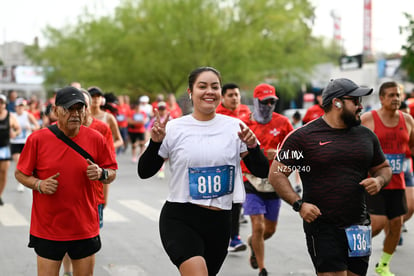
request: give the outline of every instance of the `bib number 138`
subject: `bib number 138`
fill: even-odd
[[[216,198],[233,192],[234,180],[234,166],[224,165],[226,166],[204,167],[197,167],[189,168],[189,174],[190,196],[194,199],[207,199]]]

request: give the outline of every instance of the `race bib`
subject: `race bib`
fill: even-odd
[[[119,114],[116,116],[117,120],[117,121],[122,122],[126,120],[125,116],[123,114]]]
[[[190,196],[194,199],[210,199],[219,197],[228,194],[232,193],[234,188],[234,176],[235,166],[227,165],[222,166],[202,167],[188,168],[189,176],[189,180]]]
[[[367,256],[371,255],[371,226],[353,225],[345,229],[346,234],[348,242],[348,257],[360,257]]]
[[[385,154],[385,156],[389,162],[390,165],[392,169],[392,173],[394,174],[398,174],[402,172],[403,170],[403,163],[405,158],[405,154]]]
[[[144,115],[139,113],[133,115],[133,120],[136,122],[140,122],[144,121]]]

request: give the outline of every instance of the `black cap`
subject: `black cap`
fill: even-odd
[[[55,102],[56,107],[57,106],[61,106],[65,108],[69,108],[73,105],[77,103],[81,103],[86,106],[86,104],[84,96],[82,92],[76,88],[71,86],[67,86],[57,91]]]
[[[89,92],[91,96],[97,95],[101,96],[105,96],[104,95],[102,91],[99,87],[93,86],[94,87],[90,87],[88,88],[88,92]]]
[[[323,101],[322,106],[326,106],[335,98],[339,98],[345,96],[350,96],[354,97],[367,96],[373,92],[373,88],[367,88],[361,87],[356,84],[352,81],[348,79],[344,78],[340,78],[338,79],[332,79],[329,83],[324,89],[322,93],[322,97]]]

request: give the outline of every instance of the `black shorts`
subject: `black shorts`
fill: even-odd
[[[63,259],[65,253],[68,253],[71,259],[81,259],[92,255],[99,251],[101,247],[101,241],[99,235],[93,238],[80,240],[68,241],[56,241],[39,238],[32,235],[30,235],[30,239],[28,247],[33,248],[37,254],[41,257],[53,260],[59,261]]]
[[[380,192],[373,196],[367,196],[367,205],[369,213],[375,215],[382,215],[387,216],[389,220],[403,215],[407,213],[408,209],[407,208],[407,204],[406,199],[405,190],[390,190],[384,189],[380,191]]]
[[[131,143],[133,144],[137,141],[145,141],[145,133],[140,133],[128,132],[130,139]]]
[[[21,153],[23,149],[24,145],[25,144],[10,144],[10,148],[11,152],[12,155],[17,153]]]
[[[192,257],[197,256],[202,256],[206,262],[209,275],[217,275],[226,257],[230,238],[231,222],[231,210],[216,211],[201,207],[197,205],[189,203],[180,203],[166,202],[161,211],[159,224],[161,240],[164,248],[173,263],[179,268],[182,263]]]
[[[308,223],[304,222],[304,230],[305,230],[308,252],[312,260],[316,273],[342,271],[346,271],[348,270],[359,275],[366,275],[369,263],[369,256],[359,257],[348,257],[348,243],[344,229],[336,227],[335,225],[319,222]]]

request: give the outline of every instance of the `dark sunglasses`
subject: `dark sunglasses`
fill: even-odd
[[[277,100],[275,99],[267,99],[265,100],[259,100],[259,104],[260,103],[264,105],[268,105],[269,104],[273,105],[276,104]]]
[[[346,100],[351,100],[354,104],[356,106],[360,105],[362,102],[362,97],[341,97],[341,99]]]

